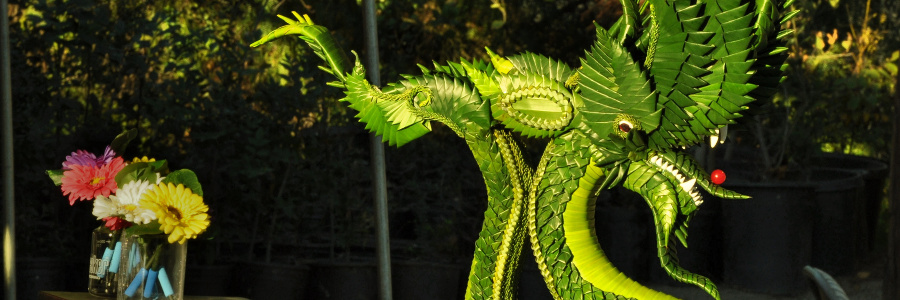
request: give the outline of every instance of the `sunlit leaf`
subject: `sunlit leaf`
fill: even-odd
[[[898,66],[890,61],[882,66],[889,72],[891,76],[896,76],[898,72]]]
[[[177,185],[180,184],[190,189],[193,193],[202,197],[203,195],[203,191],[199,182],[198,178],[194,172],[190,170],[185,169],[181,169],[168,174],[162,183],[172,183]]]
[[[47,174],[56,186],[60,186],[61,184],[61,179],[63,176],[64,170],[59,169],[61,170],[47,170],[46,172]]]

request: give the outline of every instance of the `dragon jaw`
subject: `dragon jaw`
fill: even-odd
[[[716,287],[708,278],[689,272],[680,266],[670,238],[674,234],[683,245],[687,248],[687,230],[689,221],[694,213],[704,201],[699,190],[704,189],[712,195],[724,199],[744,199],[748,197],[720,187],[712,183],[709,174],[699,167],[692,157],[680,151],[670,151],[664,152],[646,151],[640,160],[632,161],[627,164],[623,186],[640,194],[651,208],[655,221],[658,255],[662,266],[670,276],[682,282],[693,284],[703,289],[715,298],[719,299]]]

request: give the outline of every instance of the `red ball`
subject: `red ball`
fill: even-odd
[[[720,185],[725,182],[726,176],[725,172],[719,169],[715,169],[711,174],[711,182],[717,185]]]

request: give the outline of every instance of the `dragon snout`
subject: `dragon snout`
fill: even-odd
[[[718,184],[713,182],[710,173],[701,168],[693,158],[686,154],[678,152],[666,152],[662,153],[652,153],[648,155],[647,164],[653,166],[661,172],[666,173],[668,178],[676,180],[678,184],[693,200],[694,204],[698,206],[703,203],[702,197],[699,193],[699,188],[702,188],[713,196],[725,199],[746,199],[750,197],[724,188]]]

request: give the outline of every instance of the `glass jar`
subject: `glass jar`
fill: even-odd
[[[118,275],[118,284],[117,299],[121,300],[144,299],[183,299],[187,244],[170,244],[167,240],[168,236],[164,234],[130,235],[125,234],[123,239],[120,268]]]
[[[91,254],[89,268],[89,283],[88,290],[90,294],[103,297],[110,297],[116,295],[117,287],[117,274],[122,246],[120,239],[121,235],[119,231],[111,231],[106,226],[101,226],[92,231],[91,250]]]

